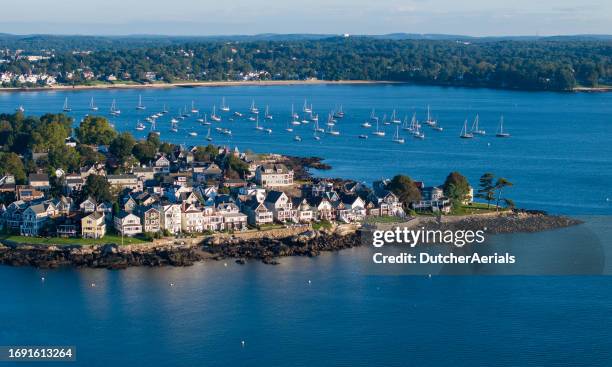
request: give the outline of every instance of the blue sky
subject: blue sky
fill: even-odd
[[[460,34],[477,36],[508,35],[612,34],[612,0],[381,0],[311,0],[305,1],[283,0],[229,0],[223,1],[193,0],[29,0],[25,3],[21,1],[7,1],[2,6],[0,32],[23,34],[37,33],[118,35],[129,34],[204,35],[274,33],[331,33],[378,34],[399,32]]]

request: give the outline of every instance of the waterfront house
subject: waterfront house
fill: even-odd
[[[308,223],[314,220],[314,213],[313,209],[305,198],[292,198],[292,205],[296,212],[296,218],[298,222],[303,223]]]
[[[217,211],[223,218],[222,230],[245,230],[247,226],[248,216],[242,213],[241,213],[238,207],[235,203],[222,203],[217,206]]]
[[[22,220],[20,227],[20,234],[23,236],[38,236],[40,232],[54,213],[54,207],[51,205],[46,205],[43,203],[38,203],[30,206],[23,211]]]
[[[96,211],[97,209],[97,205],[98,205],[95,199],[91,197],[89,197],[83,201],[79,206],[80,211],[85,214],[91,213]]]
[[[143,229],[143,232],[151,233],[155,233],[161,231],[161,222],[160,213],[157,209],[150,206],[138,206],[134,209],[134,213],[140,217]]]
[[[104,237],[106,233],[106,227],[104,214],[99,212],[93,212],[86,216],[81,219],[81,236],[84,238],[92,238],[96,239]]]
[[[253,197],[243,205],[243,212],[247,215],[247,219],[249,224],[255,226],[259,226],[271,223],[275,220],[274,219],[273,212],[268,209],[262,202],[258,201],[256,197]]]
[[[202,208],[203,214],[203,222],[204,230],[214,231],[218,231],[223,229],[223,216],[212,206],[206,206]]]
[[[181,207],[181,228],[183,232],[190,233],[199,233],[204,231],[204,223],[203,212],[197,206],[193,204],[183,203]]]
[[[56,219],[54,224],[55,226],[55,232],[56,236],[65,238],[78,237],[80,220],[77,216],[73,215],[71,216],[63,216]]]
[[[256,182],[260,185],[264,187],[284,187],[293,185],[294,181],[294,171],[289,169],[283,164],[265,164],[260,166],[256,169],[255,176]]]
[[[131,213],[123,211],[114,216],[114,227],[116,231],[120,234],[124,236],[133,236],[142,233],[142,227],[141,222],[139,217]]]
[[[310,206],[315,210],[315,216],[317,220],[325,220],[330,221],[335,218],[335,211],[333,206],[327,198],[323,197],[315,197],[310,200]]]
[[[180,233],[181,231],[181,206],[178,204],[157,204],[156,208],[160,213],[161,225],[161,229],[173,234]]]
[[[17,200],[8,205],[5,210],[2,214],[3,223],[5,228],[9,230],[14,232],[19,231],[23,220],[23,213],[29,206],[28,202],[21,200]]]
[[[282,191],[270,191],[267,195],[264,204],[273,214],[275,220],[281,222],[291,221],[295,221],[295,211],[292,207],[292,203],[288,196]]]

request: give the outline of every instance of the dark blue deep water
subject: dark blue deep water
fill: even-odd
[[[58,270],[0,267],[0,344],[61,344],[77,346],[79,366],[127,365],[294,366],[324,365],[455,366],[495,365],[524,366],[612,365],[612,277],[600,276],[375,276],[362,265],[369,259],[369,248],[360,248],[313,258],[284,258],[278,267],[253,262],[241,267],[231,262],[208,262],[182,269],[130,269],[122,271],[62,269]],[[463,172],[474,184],[483,172],[491,171],[515,183],[509,194],[520,206],[579,216],[598,215],[599,220],[587,220],[587,228],[604,243],[594,252],[609,274],[610,228],[607,216],[612,213],[612,94],[537,93],[392,85],[320,86],[200,88],[58,92],[0,93],[0,112],[11,112],[20,104],[31,114],[60,111],[66,96],[78,121],[86,112],[91,96],[105,116],[114,98],[123,115],[112,120],[118,129],[144,136],[133,129],[137,121],[167,105],[171,113],[157,122],[162,139],[188,144],[205,144],[206,129],[191,118],[181,122],[179,134],[169,132],[169,118],[194,99],[197,108],[207,111],[224,96],[231,108],[245,112],[253,99],[262,110],[267,103],[274,114],[274,122],[261,122],[274,130],[270,135],[256,131],[253,122],[245,120],[220,123],[234,132],[230,139],[213,131],[214,142],[256,151],[321,156],[334,168],[320,175],[352,178],[368,182],[402,172],[428,184],[440,184],[451,169]],[[422,120],[428,103],[445,130],[441,133],[425,129],[425,141],[408,138],[404,146],[391,143],[392,126],[386,126],[386,138],[356,139],[364,132],[360,125],[374,107],[380,117],[395,108],[402,117],[415,111]],[[328,111],[341,103],[347,116],[337,124],[340,137],[325,136],[318,142],[312,138],[312,124],[296,127],[293,135],[284,131],[292,104],[300,111],[305,97],[312,102],[323,124]],[[529,235],[500,236],[495,242],[545,253],[558,250],[556,241],[573,237],[572,229]],[[458,138],[464,118],[472,119],[477,112],[488,136],[467,141]],[[511,139],[493,138],[501,113]],[[134,110],[140,93],[147,111]],[[295,133],[303,137],[302,143],[292,141]],[[188,131],[198,131],[198,137],[189,136]]]

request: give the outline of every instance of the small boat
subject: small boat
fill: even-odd
[[[383,116],[382,123],[383,121],[383,125],[389,125],[392,123],[388,121],[387,122],[387,118],[385,113]]]
[[[161,114],[167,114],[169,112],[166,107],[166,104],[163,105],[163,110],[162,108]]]
[[[71,112],[72,110],[69,106],[68,102],[68,98],[66,96],[65,101],[63,107],[63,111],[66,112]]]
[[[432,118],[430,111],[430,107],[428,104],[427,109],[427,118],[425,122],[427,125],[431,126],[435,126],[437,125],[437,121]]]
[[[370,128],[372,126],[370,122],[366,121],[360,125],[365,128]]]
[[[142,122],[138,121],[136,126],[136,130],[141,131],[145,130],[146,127],[145,126]]]
[[[385,132],[380,130],[379,131],[379,127],[378,118],[376,121],[376,131],[372,132],[372,134],[378,136],[383,137],[385,136]]]
[[[411,131],[412,120],[409,125],[407,114],[405,115],[403,120],[402,129],[403,130]],[[414,114],[413,117],[414,120],[416,120],[416,114]]]
[[[136,108],[136,109],[141,110],[145,110],[146,108],[142,103],[142,99],[141,95],[139,95],[139,99],[138,104]]]
[[[120,115],[121,111],[120,110],[116,108],[116,103],[115,99],[113,99],[110,110],[110,114],[114,116],[116,116]]]
[[[216,114],[216,106],[213,105],[212,113],[211,114],[211,118],[213,121],[220,122],[221,120],[221,118],[217,115]]]
[[[479,128],[479,115],[477,114],[474,121],[471,129],[471,133],[474,134],[480,135],[484,135],[486,134],[485,130]]]
[[[293,129],[289,123],[289,121],[287,121],[287,125],[285,131],[289,132],[293,132]]]
[[[250,109],[250,112],[253,114],[257,114],[259,113],[259,109],[256,107],[255,102],[253,99],[252,102]]]
[[[23,106],[22,105],[18,106],[15,110],[17,112],[21,112],[21,113],[25,112],[25,110]]]
[[[198,135],[197,132],[189,132],[189,135],[194,137]]]
[[[294,112],[294,106],[292,103],[291,110],[291,124],[296,126],[301,124],[299,120],[298,122],[299,117],[297,113]]]
[[[340,134],[340,132],[333,129],[333,125],[329,125],[331,126],[328,126],[328,129],[326,133],[333,136],[339,136]]]
[[[90,101],[90,104],[89,109],[92,111],[97,111],[98,109],[99,108],[95,105],[94,101],[94,98],[92,97]]]
[[[317,132],[319,132],[323,133],[325,131],[324,129],[319,127],[318,122],[318,120],[316,120],[314,125],[313,128],[315,134],[315,136]]]
[[[339,109],[333,114],[334,118],[338,118],[339,119],[344,117],[345,115],[344,110],[343,112],[343,107],[344,106],[340,105]]]
[[[394,109],[391,116],[391,122],[395,124],[400,124],[401,122],[401,120],[397,117],[396,110]]]
[[[269,134],[273,133],[272,132],[272,129],[270,128],[265,128],[267,129],[263,129]]]
[[[170,131],[173,132],[178,132],[178,124],[177,126],[178,121],[176,119],[172,119],[171,123],[171,127]]]
[[[229,106],[225,104],[225,97],[222,97],[222,100],[220,110],[224,112],[229,112],[230,110]]]
[[[510,134],[506,132],[504,132],[503,127],[503,123],[504,121],[503,114],[500,119],[500,124],[498,130],[495,137],[506,138],[510,137]]]
[[[435,126],[431,126],[431,129],[436,131],[441,132],[443,131],[443,128],[437,125]]]
[[[319,118],[318,114],[313,114],[312,112],[310,115],[310,121],[314,122],[318,122]]]
[[[250,121],[256,121],[256,118],[253,116],[251,116],[247,119]]]
[[[267,104],[266,106],[264,118],[268,120],[272,120],[273,118],[273,117],[269,112],[269,107]]]
[[[307,101],[305,98],[304,102],[303,111],[305,113],[310,113],[312,112],[312,108],[307,105]]]
[[[255,129],[261,131],[265,130],[264,129],[262,125],[261,127],[258,123],[258,115],[256,115],[256,124]]]
[[[362,134],[358,136],[360,139],[368,139],[368,135],[364,134]]]
[[[400,144],[404,144],[405,142],[404,138],[400,137],[399,132],[399,125],[396,126],[396,131],[392,139],[393,142]]]
[[[460,134],[460,138],[465,139],[470,139],[474,137],[474,135],[467,130],[467,118],[464,122],[464,124]]]
[[[235,110],[234,115],[238,117],[242,117],[244,115],[238,111],[236,111]]]
[[[194,102],[192,99],[191,108],[191,113],[197,114],[198,112],[199,114],[199,111],[195,106]]]
[[[203,119],[202,119],[203,121],[201,122],[203,126],[204,125],[211,125],[211,124],[207,119],[207,115],[205,114]]]
[[[232,131],[229,129],[222,129],[221,133],[227,135],[232,135]]]
[[[211,132],[211,128],[209,125],[208,132],[206,138],[207,141],[212,141]]]
[[[296,135],[293,140],[296,141],[300,142],[301,141],[302,141],[301,137]]]

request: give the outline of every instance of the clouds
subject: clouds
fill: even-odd
[[[6,14],[19,14],[18,18],[0,23],[0,32],[20,33],[115,34],[183,34],[188,35],[278,33],[336,33],[375,34],[399,32],[416,33],[445,33],[475,35],[612,33],[609,24],[612,24],[612,2],[597,0],[565,0],[547,1],[519,0],[508,1],[494,0],[368,0],[312,0],[308,1],[282,0],[228,0],[224,1],[192,0],[103,0],[63,0],[59,2],[44,0],[29,0],[29,6],[37,12],[23,12],[18,1],[3,5]]]

